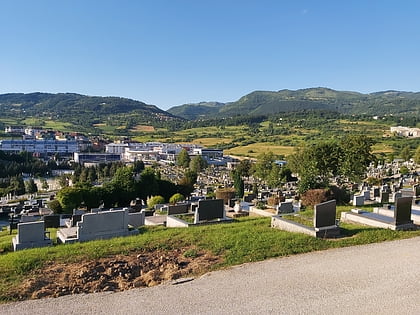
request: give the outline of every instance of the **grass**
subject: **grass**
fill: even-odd
[[[264,152],[270,151],[277,155],[284,155],[286,156],[292,154],[294,151],[294,147],[290,146],[275,145],[271,143],[255,143],[244,146],[240,146],[229,149],[224,151],[225,154],[243,156],[256,157]]]
[[[141,250],[170,249],[186,246],[191,246],[197,250],[209,250],[222,258],[222,263],[215,267],[216,269],[243,263],[262,260],[273,257],[285,256],[313,251],[399,239],[420,236],[420,231],[394,231],[347,224],[341,224],[343,238],[332,240],[315,238],[301,234],[292,233],[270,228],[270,218],[257,218],[250,217],[237,219],[234,223],[230,224],[195,226],[187,228],[141,227],[139,235],[109,240],[103,240],[72,244],[60,245],[52,247],[31,249],[10,253],[11,237],[6,231],[0,232],[0,245],[2,249],[8,246],[8,250],[0,255],[0,301],[8,301],[7,293],[9,289],[15,287],[25,279],[30,277],[31,271],[41,268],[46,262],[77,262],[120,254],[127,254]],[[309,210],[301,214],[308,217],[312,216]],[[339,212],[348,210],[350,207],[339,207]]]

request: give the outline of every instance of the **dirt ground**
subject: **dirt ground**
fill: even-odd
[[[207,252],[199,251],[193,248],[182,248],[169,251],[159,250],[133,253],[125,256],[121,255],[78,263],[49,263],[40,270],[32,274],[30,278],[23,282],[22,285],[10,292],[11,296],[19,300],[36,299],[47,297],[57,297],[70,294],[99,292],[106,291],[123,291],[131,288],[152,286],[189,276],[201,274],[209,270],[211,266],[221,262],[219,258]]]

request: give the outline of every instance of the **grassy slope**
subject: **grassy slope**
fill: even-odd
[[[76,262],[118,254],[126,254],[144,249],[169,249],[191,245],[201,249],[209,250],[223,258],[223,263],[215,268],[221,268],[242,263],[262,260],[273,257],[285,256],[319,250],[378,242],[411,237],[420,236],[420,231],[394,231],[346,224],[342,224],[342,234],[349,237],[332,240],[317,239],[304,235],[286,232],[270,228],[270,218],[246,218],[230,224],[202,226],[185,229],[180,228],[142,227],[140,235],[103,241],[95,241],[44,248],[32,249],[16,252],[10,252],[11,238],[6,231],[0,233],[0,250],[7,250],[0,257],[0,300],[7,301],[7,290],[15,286],[30,275],[31,271],[42,266],[46,261],[65,262]],[[338,207],[339,212],[347,210],[352,207]],[[311,215],[310,210],[307,215]]]

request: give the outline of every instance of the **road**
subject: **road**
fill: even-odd
[[[220,271],[209,273],[192,281],[176,285],[170,284],[115,293],[102,293],[36,300],[0,305],[0,314],[135,314],[292,314],[420,314],[420,284],[419,280],[420,260],[420,237],[411,239],[323,251],[246,264]]]

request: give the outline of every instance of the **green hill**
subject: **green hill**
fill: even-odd
[[[61,93],[57,94],[43,93],[32,93],[26,94],[20,93],[0,94],[0,109],[3,118],[12,117],[15,119],[24,119],[28,117],[35,117],[41,119],[52,119],[60,121],[68,122],[85,127],[90,127],[95,123],[100,123],[115,119],[120,120],[122,116],[126,121],[131,120],[131,124],[147,123],[152,124],[172,120],[180,119],[164,111],[153,105],[149,105],[142,102],[120,97],[110,97],[88,96],[71,93]]]
[[[281,90],[276,92],[270,91],[256,91],[242,97],[237,101],[217,106],[211,106],[206,104],[199,106],[196,104],[188,104],[177,107],[177,115],[189,119],[238,116],[238,113],[250,115],[266,115],[283,112],[297,112],[305,110],[326,110],[349,114],[385,115],[386,114],[404,114],[420,116],[420,93],[393,91],[387,91],[368,94],[364,94],[356,92],[342,91],[337,91],[326,88],[309,88],[294,91],[290,90]],[[174,108],[172,108],[167,111],[174,114]],[[182,107],[182,112],[178,110]],[[188,112],[188,117],[184,114]],[[204,110],[202,106],[206,106]]]

